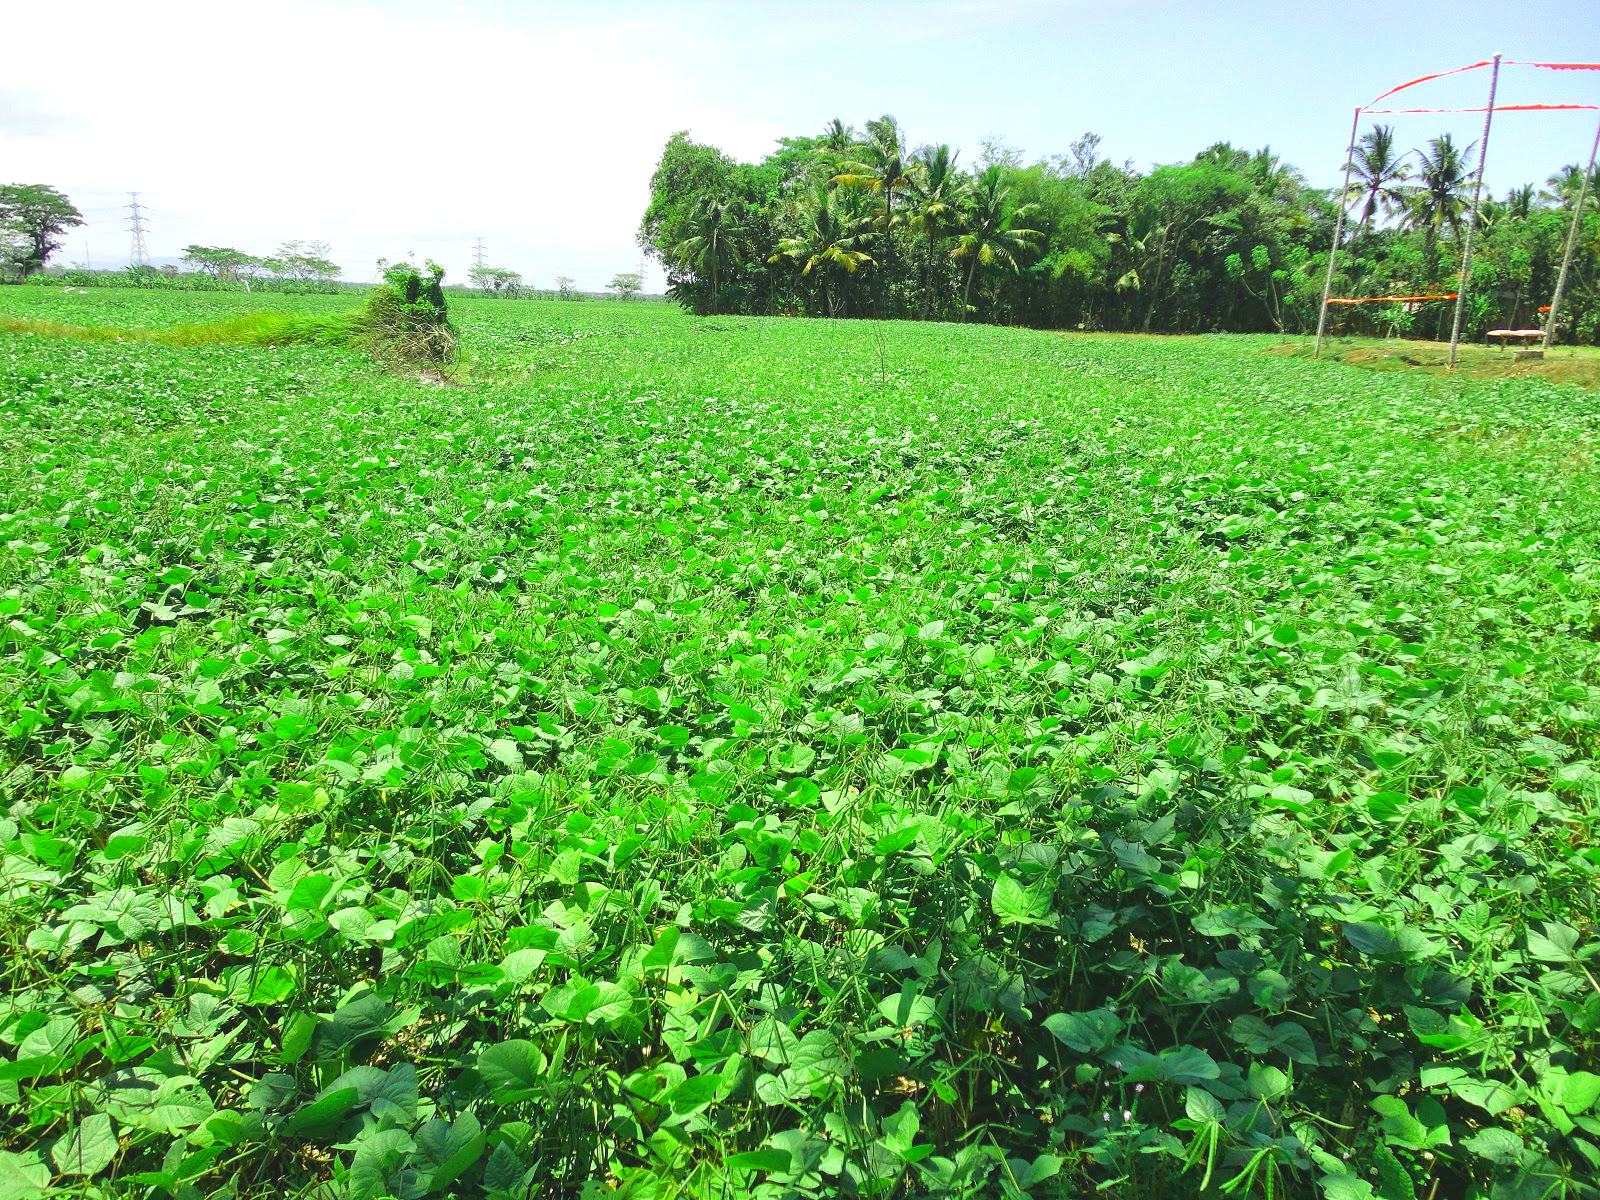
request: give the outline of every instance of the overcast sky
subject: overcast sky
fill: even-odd
[[[590,289],[640,262],[634,235],[660,145],[677,128],[744,158],[759,158],[780,134],[814,134],[835,114],[854,124],[891,111],[915,141],[952,141],[970,163],[984,134],[998,133],[1032,158],[1061,151],[1084,129],[1101,132],[1108,156],[1140,165],[1183,160],[1214,140],[1273,147],[1324,187],[1336,183],[1352,108],[1400,81],[1491,56],[1540,61],[1600,61],[1600,9],[1593,1],[1351,0],[1334,5],[1166,0],[881,0],[877,3],[641,0],[330,3],[260,0],[248,4],[80,0],[68,6],[18,5],[5,17],[6,63],[0,78],[0,182],[45,182],[64,189],[90,219],[58,261],[127,262],[126,193],[136,188],[149,209],[150,253],[170,257],[196,241],[266,254],[286,238],[328,239],[348,279],[370,279],[377,257],[434,256],[459,280],[481,235],[491,264],[515,268],[540,287],[567,273]],[[1496,193],[1587,156],[1596,113],[1497,115],[1487,176]],[[1502,72],[1500,103],[1600,102],[1600,72],[1556,72],[1517,67]],[[1408,91],[1421,107],[1482,105],[1486,71]],[[1402,146],[1449,128],[1463,142],[1479,139],[1481,115],[1396,117]],[[652,262],[646,286],[662,286]]]

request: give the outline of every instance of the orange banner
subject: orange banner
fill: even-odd
[[[1443,294],[1411,295],[1395,295],[1360,298],[1331,298],[1326,302],[1330,305],[1339,304],[1357,305],[1369,303],[1388,302],[1406,302],[1432,300],[1449,300],[1458,298],[1456,293]]]
[[[1485,60],[1462,67],[1423,76],[1398,85],[1381,94],[1363,108],[1363,112],[1373,112],[1389,114],[1400,113],[1452,112],[1483,112],[1485,108],[1443,109],[1376,109],[1372,107],[1398,92],[1429,81],[1490,66],[1492,60]],[[1524,65],[1553,70],[1600,70],[1600,63],[1556,63],[1503,60],[1501,65]],[[1504,110],[1591,109],[1597,107],[1592,105],[1514,105],[1510,106],[1496,106],[1497,111]]]
[[[1592,104],[1537,104],[1495,105],[1495,111],[1543,111],[1566,110],[1594,110],[1600,107]],[[1378,114],[1458,113],[1479,113],[1487,111],[1486,105],[1477,107],[1459,108],[1363,109],[1365,113]]]
[[[1366,107],[1369,108],[1373,105],[1400,91],[1416,85],[1436,79],[1481,68],[1490,65],[1490,60],[1485,60],[1467,66],[1427,75],[1412,80],[1398,85],[1379,95]]]

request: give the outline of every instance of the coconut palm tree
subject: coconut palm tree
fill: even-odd
[[[1305,185],[1305,177],[1299,170],[1271,151],[1270,146],[1266,146],[1253,154],[1244,165],[1243,172],[1257,192],[1269,200],[1293,200]]]
[[[787,260],[802,265],[801,276],[809,278],[815,273],[821,280],[824,302],[830,317],[838,315],[842,299],[834,281],[853,276],[864,267],[874,265],[872,257],[855,248],[860,236],[839,208],[827,184],[819,184],[807,207],[807,223],[801,234],[780,240],[769,262]]]
[[[1370,227],[1380,211],[1386,218],[1403,209],[1408,194],[1403,184],[1410,176],[1410,165],[1404,162],[1405,154],[1396,154],[1393,126],[1379,125],[1361,137],[1349,165],[1352,175],[1349,199],[1361,202],[1359,222]]]
[[[1533,184],[1526,184],[1508,191],[1504,202],[1507,216],[1513,219],[1526,220],[1532,215],[1537,201],[1537,194]]]
[[[687,219],[691,234],[670,248],[669,265],[688,271],[700,280],[709,283],[709,291],[702,290],[697,308],[701,316],[715,311],[723,277],[736,260],[747,231],[742,224],[743,212],[739,203],[723,198],[705,197],[698,202]]]
[[[923,295],[920,315],[924,320],[929,316],[932,304],[934,260],[938,244],[958,232],[962,217],[962,207],[971,179],[956,170],[958,152],[953,152],[947,143],[932,147],[925,147],[917,156],[919,168],[911,185],[911,213],[908,223],[912,233],[923,240],[926,250],[922,273]]]
[[[894,196],[909,187],[917,171],[917,164],[907,152],[905,137],[893,115],[884,114],[880,119],[867,121],[865,138],[857,148],[858,158],[854,161],[841,162],[832,182],[839,186],[864,190],[882,197],[883,209],[874,219],[884,233],[884,263],[886,270],[893,258]]]
[[[846,125],[840,118],[836,117],[827,123],[820,138],[819,151],[830,155],[835,162],[843,161],[850,153],[855,144],[856,136],[853,127]]]
[[[1582,184],[1583,168],[1576,164],[1567,164],[1546,180],[1546,188],[1540,192],[1540,199],[1570,210],[1575,204]],[[1589,179],[1587,203],[1596,203],[1596,191],[1600,189],[1600,167]]]
[[[1019,272],[1017,257],[1036,243],[1042,236],[1039,231],[1018,224],[1029,219],[1038,211],[1036,205],[1024,205],[1008,212],[1006,203],[1010,189],[1003,184],[1004,169],[997,164],[986,169],[974,178],[969,202],[951,257],[967,264],[967,276],[963,290],[962,319],[965,320],[970,307],[970,291],[978,266],[998,264],[1010,268],[1014,274]]]
[[[1458,148],[1448,133],[1430,140],[1428,151],[1415,151],[1421,163],[1416,185],[1411,186],[1408,207],[1408,223],[1414,228],[1423,228],[1429,254],[1433,252],[1437,237],[1446,227],[1458,235],[1467,208],[1466,191],[1471,180],[1473,146]]]

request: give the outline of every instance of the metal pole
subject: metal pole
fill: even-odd
[[[1338,250],[1340,245],[1348,203],[1349,186],[1356,145],[1356,136],[1362,109],[1359,105],[1354,110],[1345,167],[1344,180],[1339,198],[1339,209],[1321,303],[1314,353],[1314,358],[1319,358],[1326,331],[1328,310]]]
[[[1483,178],[1492,121],[1501,53],[1495,53],[1492,63],[1491,81],[1482,137],[1479,146],[1479,162],[1474,187],[1472,211],[1463,241],[1463,256],[1450,344],[1449,367],[1453,369],[1456,364],[1466,296],[1468,291],[1472,257],[1473,237],[1478,219]]]
[[[1559,307],[1563,295],[1583,218],[1589,180],[1594,173],[1597,154],[1600,150],[1600,127],[1597,128],[1587,167],[1582,178],[1574,214],[1566,242],[1563,259],[1547,319],[1543,349],[1547,352],[1552,344]]]

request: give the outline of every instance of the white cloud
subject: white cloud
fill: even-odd
[[[120,206],[134,187],[150,207],[152,254],[174,254],[188,242],[223,243],[261,254],[289,237],[327,238],[350,278],[368,277],[374,258],[416,252],[463,272],[474,237],[484,237],[493,263],[515,267],[542,285],[564,272],[593,287],[638,263],[632,237],[647,196],[648,175],[667,135],[683,127],[740,155],[759,156],[780,131],[692,101],[678,75],[643,54],[624,27],[528,34],[462,21],[398,16],[375,9],[322,8],[295,0],[240,6],[185,2],[129,7],[94,0],[74,8],[70,31],[38,8],[7,19],[15,44],[55,43],[59,57],[9,65],[7,89],[30,100],[0,128],[0,153],[8,178],[61,186],[94,221],[67,249],[75,260],[86,237],[105,261],[127,254]]]

